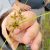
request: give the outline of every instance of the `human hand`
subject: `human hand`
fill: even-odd
[[[40,33],[39,29],[40,27],[36,19],[34,22],[32,21],[22,24],[19,28],[21,29],[15,29],[13,33],[11,35],[12,38],[20,43],[22,43],[30,45],[31,49],[34,50],[38,50],[42,39],[41,31]],[[26,11],[21,14],[23,15],[27,18],[29,18],[33,16],[34,14],[34,18],[36,16],[35,13],[34,13],[30,11]]]
[[[19,9],[26,11],[31,9],[32,8],[28,5],[18,2],[18,4],[16,3],[17,6],[21,8]]]

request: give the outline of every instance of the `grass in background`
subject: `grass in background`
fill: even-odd
[[[42,21],[42,29],[41,30],[43,34],[42,36],[43,36],[42,46],[42,50],[50,50],[50,14],[48,14],[43,17],[45,17]]]

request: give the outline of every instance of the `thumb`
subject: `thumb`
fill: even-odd
[[[31,45],[31,49],[34,50],[39,50],[40,44],[42,40],[42,36],[40,31],[37,36],[33,41]]]

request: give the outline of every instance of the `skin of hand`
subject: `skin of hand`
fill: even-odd
[[[12,7],[12,10],[15,11],[19,12],[20,11],[20,7],[18,7],[15,3]]]
[[[42,39],[42,35],[40,31],[39,31],[37,36],[35,37],[30,46],[31,46],[31,50],[39,50],[41,43]]]
[[[30,27],[24,30],[20,31],[19,30],[17,31],[17,30],[15,32],[18,32],[19,31],[19,33],[18,34],[13,34],[13,33],[11,35],[13,39],[16,41],[19,41],[19,43],[24,43],[24,44],[27,44],[30,45],[31,48],[31,50],[39,50],[39,48],[42,40],[42,35],[41,35],[41,32],[39,30],[40,27],[39,27],[39,23],[37,22],[37,20],[34,21],[34,23],[32,24],[32,26],[30,26]],[[31,14],[29,14],[30,11],[27,11],[23,13],[23,15],[29,17],[32,15],[32,13]],[[28,12],[28,14],[26,12]],[[24,26],[25,28],[26,26]],[[27,16],[28,15],[28,16]],[[25,25],[26,25],[26,24]],[[23,28],[23,27],[22,28]],[[15,42],[14,43],[15,43]]]
[[[33,24],[34,25],[27,29],[28,31],[25,30],[19,33],[19,35],[17,35],[17,37],[15,37],[15,39],[17,38],[17,40],[14,40],[15,45],[16,44],[15,41],[19,40],[19,43],[24,43],[24,44],[28,44],[31,47],[31,50],[39,50],[39,48],[41,44],[41,41],[42,41],[42,35],[40,31],[39,32],[37,28],[38,28],[38,22],[36,20],[35,23]],[[20,34],[20,33],[22,33]],[[22,34],[22,35],[21,35]],[[20,36],[20,37],[19,37]]]
[[[23,3],[19,2],[19,0],[16,0],[16,4],[19,8],[20,6],[20,9],[24,11],[31,10],[31,7],[30,6]]]

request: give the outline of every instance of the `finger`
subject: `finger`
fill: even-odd
[[[40,31],[37,36],[33,41],[31,45],[31,49],[34,50],[39,50],[40,45],[42,40],[42,36]]]
[[[26,5],[27,6],[23,9],[25,10],[26,10],[26,11],[31,9],[31,7]]]
[[[16,10],[14,10],[7,16],[7,20],[6,27],[9,32],[11,32],[12,30],[14,34],[16,34],[20,32],[20,29],[16,28],[14,29],[13,25],[15,21],[11,16],[14,16],[15,11],[17,16],[18,14]],[[12,26],[11,27],[11,25],[12,25]],[[14,30],[14,31],[13,31],[13,30]]]
[[[12,7],[12,9],[17,11],[18,13],[20,11],[20,7],[18,7],[15,3]]]
[[[23,11],[27,11],[31,9],[31,7],[29,5],[23,4],[22,9]]]
[[[19,44],[19,42],[15,40],[11,37],[10,38],[12,42],[13,47],[14,45],[14,50],[16,50]]]
[[[39,25],[36,20],[35,23],[29,28],[27,30],[24,36],[22,41],[23,41],[24,44],[28,44],[34,37],[35,39],[35,37],[39,31]]]
[[[36,14],[31,11],[26,11],[21,14],[25,19],[23,20],[24,22],[19,25],[19,29],[23,30],[24,29],[28,28],[29,27],[35,22],[36,18]]]
[[[25,30],[22,31],[18,34],[16,34],[10,33],[12,38],[20,43],[22,43],[22,39],[25,33]]]
[[[31,26],[36,19],[36,14],[31,11],[26,11],[22,13],[23,17],[27,19],[24,19],[24,22],[20,24],[18,28],[14,29],[14,34],[17,34],[21,31]],[[30,18],[34,17],[33,18],[33,19]],[[28,21],[28,19],[29,19],[29,20]],[[21,22],[21,21],[20,20],[20,22]]]

